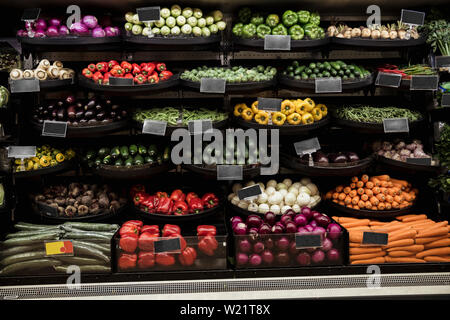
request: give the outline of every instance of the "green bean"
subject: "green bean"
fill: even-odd
[[[357,105],[355,106],[345,106],[338,108],[334,111],[334,115],[338,118],[351,121],[373,123],[382,123],[383,119],[390,118],[407,118],[411,121],[416,121],[422,119],[422,115],[418,111],[410,110],[405,108],[389,107],[377,107]]]

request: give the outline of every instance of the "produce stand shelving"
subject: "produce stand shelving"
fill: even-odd
[[[400,297],[431,296],[448,297],[450,293],[450,263],[427,263],[423,264],[380,264],[381,289],[375,290],[367,289],[367,281],[371,278],[367,273],[367,265],[322,266],[294,268],[252,269],[234,269],[231,263],[226,270],[178,271],[166,271],[162,282],[160,272],[125,273],[115,273],[103,275],[81,274],[81,288],[75,292],[66,287],[67,276],[48,276],[42,275],[14,277],[0,277],[0,299],[83,299],[87,298],[130,299],[248,299],[249,294],[254,299],[281,298],[309,298]],[[169,45],[156,39],[142,41],[124,37],[122,43],[74,46],[74,51],[64,46],[23,44],[24,58],[31,54],[34,59],[58,60],[78,65],[77,71],[88,62],[111,60],[145,61],[149,59],[192,65],[211,63],[229,66],[251,61],[257,64],[270,64],[275,61],[279,67],[291,59],[315,60],[320,59],[337,60],[399,61],[424,44],[422,39],[407,44],[412,48],[403,47],[401,43],[381,48],[376,42],[369,42],[370,50],[361,50],[358,40],[350,40],[355,47],[341,43],[336,39],[326,39],[330,43],[311,48],[294,48],[289,52],[269,52],[261,50],[261,40],[256,47],[244,45],[224,34],[222,39],[210,38],[207,42],[185,47],[186,42]],[[213,98],[224,99],[224,108],[230,107],[230,99],[254,97],[316,97],[320,100],[324,95],[312,93],[309,87],[286,88],[274,82],[268,86],[256,87],[252,92],[250,87],[244,87],[221,94],[201,94],[197,85],[183,86],[177,78],[175,83],[156,91],[131,92],[128,88],[119,94],[129,97],[132,102],[146,100],[149,104],[154,101]],[[23,143],[42,140],[53,142],[56,138],[35,137],[40,127],[31,128],[25,116],[28,106],[43,101],[31,94],[22,96],[17,110],[19,130],[18,140]],[[382,127],[369,128],[363,124],[348,126],[329,116],[315,132],[322,137],[341,128],[348,133],[365,137],[382,134]],[[388,100],[392,94],[399,95],[406,94],[399,90],[376,87],[367,82],[366,91],[353,89],[343,93],[327,95],[330,100],[335,98],[364,99],[379,98]],[[32,218],[34,222],[46,223],[35,216],[25,213],[14,195],[21,193],[24,181],[15,180],[11,172],[5,174],[14,182],[15,192],[7,201],[7,213],[20,218]],[[52,93],[68,89],[114,95],[115,87],[105,88],[88,83],[80,76],[73,85],[57,88],[42,88]],[[431,131],[428,121],[440,121],[449,115],[447,109],[429,110],[430,118],[419,124],[411,124],[411,134],[418,132],[427,137]],[[169,173],[189,177],[200,187],[212,181],[204,178],[217,174],[182,166]],[[293,177],[314,176],[314,172],[286,165],[286,156],[281,162],[279,175],[289,175]],[[68,144],[80,142],[75,139],[83,136],[91,139],[115,139],[104,134],[112,132],[93,131],[82,135],[69,134],[63,141]],[[129,206],[123,213],[116,215],[106,222],[123,222],[127,218],[142,218]],[[376,159],[342,175],[349,177],[367,168],[373,170],[384,164]],[[116,180],[116,183],[126,183],[126,179],[110,172],[94,173],[102,181]],[[114,130],[117,135],[134,136],[133,125],[129,123]],[[224,8],[229,18],[241,4],[231,0],[229,8]],[[346,16],[346,21],[365,21],[366,16]],[[420,213],[429,208],[419,204],[411,209],[413,213]],[[383,16],[398,19],[397,10],[392,9]],[[227,199],[221,199],[226,213],[230,213]],[[327,212],[327,205],[323,199],[318,208]],[[441,217],[446,209],[441,205],[441,212],[429,212]],[[160,175],[152,176],[149,181],[158,183]],[[220,216],[221,209],[214,211],[211,216]],[[435,173],[434,168],[426,171],[427,176]],[[324,21],[331,21],[333,17],[324,15]],[[227,124],[232,127],[233,120],[231,115]],[[283,5],[292,5],[292,1],[283,1]],[[227,32],[231,27],[231,18],[228,23]],[[13,223],[9,218],[6,228]],[[287,143],[283,136],[280,143]],[[232,182],[221,184],[229,187]],[[430,137],[431,147],[435,141]],[[423,177],[425,173],[421,172],[417,176]],[[324,4],[315,4],[319,9]],[[77,171],[69,176],[81,174]],[[123,3],[116,3],[120,9]],[[369,90],[372,97],[366,97]],[[131,7],[136,5],[126,1]],[[340,179],[336,174],[332,179]],[[327,179],[328,172],[322,178]],[[328,210],[334,214],[338,211]],[[419,96],[423,93],[413,93]]]

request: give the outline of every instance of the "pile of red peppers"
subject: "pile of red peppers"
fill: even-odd
[[[173,76],[173,73],[167,69],[165,63],[161,62],[144,62],[139,64],[126,61],[119,62],[115,60],[111,60],[108,62],[104,62],[92,63],[82,70],[82,74],[87,78],[91,79],[97,84],[108,85],[110,77],[130,78],[133,79],[134,84],[143,84],[147,83],[152,84],[167,80]]]
[[[136,220],[131,220],[124,223],[119,230],[119,245],[121,252],[118,258],[118,266],[119,270],[139,269],[147,269],[156,266],[170,266],[178,264],[182,266],[192,266],[197,258],[197,251],[207,256],[214,256],[215,252],[218,247],[218,243],[215,237],[217,232],[216,227],[211,225],[199,225],[197,228],[197,245],[188,246],[186,241],[181,234],[181,229],[178,225],[166,224],[161,231],[159,225],[144,225],[142,221]],[[154,242],[175,237],[180,238],[180,252],[154,252]]]
[[[207,209],[218,206],[219,200],[217,196],[213,193],[207,193],[200,197],[195,192],[190,192],[186,194],[180,189],[174,190],[170,195],[165,192],[157,192],[154,194],[147,194],[143,185],[134,185],[131,190],[131,196],[135,206],[145,212],[170,215],[183,215],[199,213]]]

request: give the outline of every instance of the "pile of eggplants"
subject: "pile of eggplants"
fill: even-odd
[[[304,206],[299,214],[290,209],[278,219],[274,213],[268,212],[262,217],[255,215],[249,215],[245,220],[238,216],[234,216],[230,220],[235,239],[236,263],[237,267],[242,268],[273,267],[320,265],[334,265],[343,263],[342,251],[344,250],[344,233],[340,225],[336,223],[326,215]],[[321,236],[321,247],[298,248],[296,242],[296,234],[312,234]]]
[[[313,160],[316,163],[323,164],[346,163],[356,162],[360,160],[360,159],[357,153],[353,152],[344,152],[326,153],[321,151],[317,151],[312,154]],[[302,155],[302,160],[307,161],[309,160],[309,155],[307,154],[303,156]]]
[[[106,124],[127,119],[128,115],[127,111],[121,106],[108,99],[104,99],[96,97],[90,99],[86,101],[78,100],[73,96],[69,95],[65,99],[46,103],[34,108],[32,116],[33,120],[41,124],[46,120],[67,122],[68,124],[73,126]]]

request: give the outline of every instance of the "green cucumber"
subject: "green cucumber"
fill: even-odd
[[[116,224],[98,223],[77,222],[67,222],[62,225],[82,230],[89,231],[102,231],[107,232],[114,231],[114,232],[118,230],[120,226]]]
[[[115,166],[123,166],[124,164],[122,160],[123,159],[116,159],[114,163]]]
[[[45,250],[38,250],[36,251],[26,252],[13,255],[9,256],[5,258],[0,261],[0,265],[4,266],[13,264],[25,261],[39,259],[43,258],[47,255],[46,254]]]
[[[9,265],[0,270],[0,275],[5,275],[16,274],[26,270],[28,274],[31,271],[35,273],[35,270],[57,266],[63,264],[59,261],[54,259],[44,258],[40,259],[25,261]]]
[[[36,241],[43,240],[57,240],[61,234],[61,232],[51,232],[47,233],[44,233],[33,236],[14,238],[8,239],[2,242],[2,245],[7,246],[14,246],[31,245],[36,244]]]
[[[139,155],[143,156],[143,155],[147,154],[147,148],[145,146],[141,145],[138,146],[138,151]]]
[[[121,156],[123,159],[127,159],[129,156],[129,151],[127,146],[123,146],[120,148],[120,152]]]
[[[117,146],[116,146],[111,149],[110,156],[114,159],[118,158],[121,154],[120,152],[120,148]]]
[[[158,151],[157,146],[154,144],[150,145],[147,149],[147,152],[149,156],[153,156],[152,157],[156,155]]]
[[[112,163],[113,158],[112,157],[111,155],[107,155],[102,161],[102,164],[107,165],[111,165]]]
[[[98,156],[101,157],[105,157],[105,156],[110,154],[110,149],[106,147],[102,147],[104,148],[100,148],[98,152]]]
[[[128,166],[133,166],[134,160],[133,158],[129,158],[127,159],[126,159],[124,164],[126,165],[124,166],[130,167]]]

